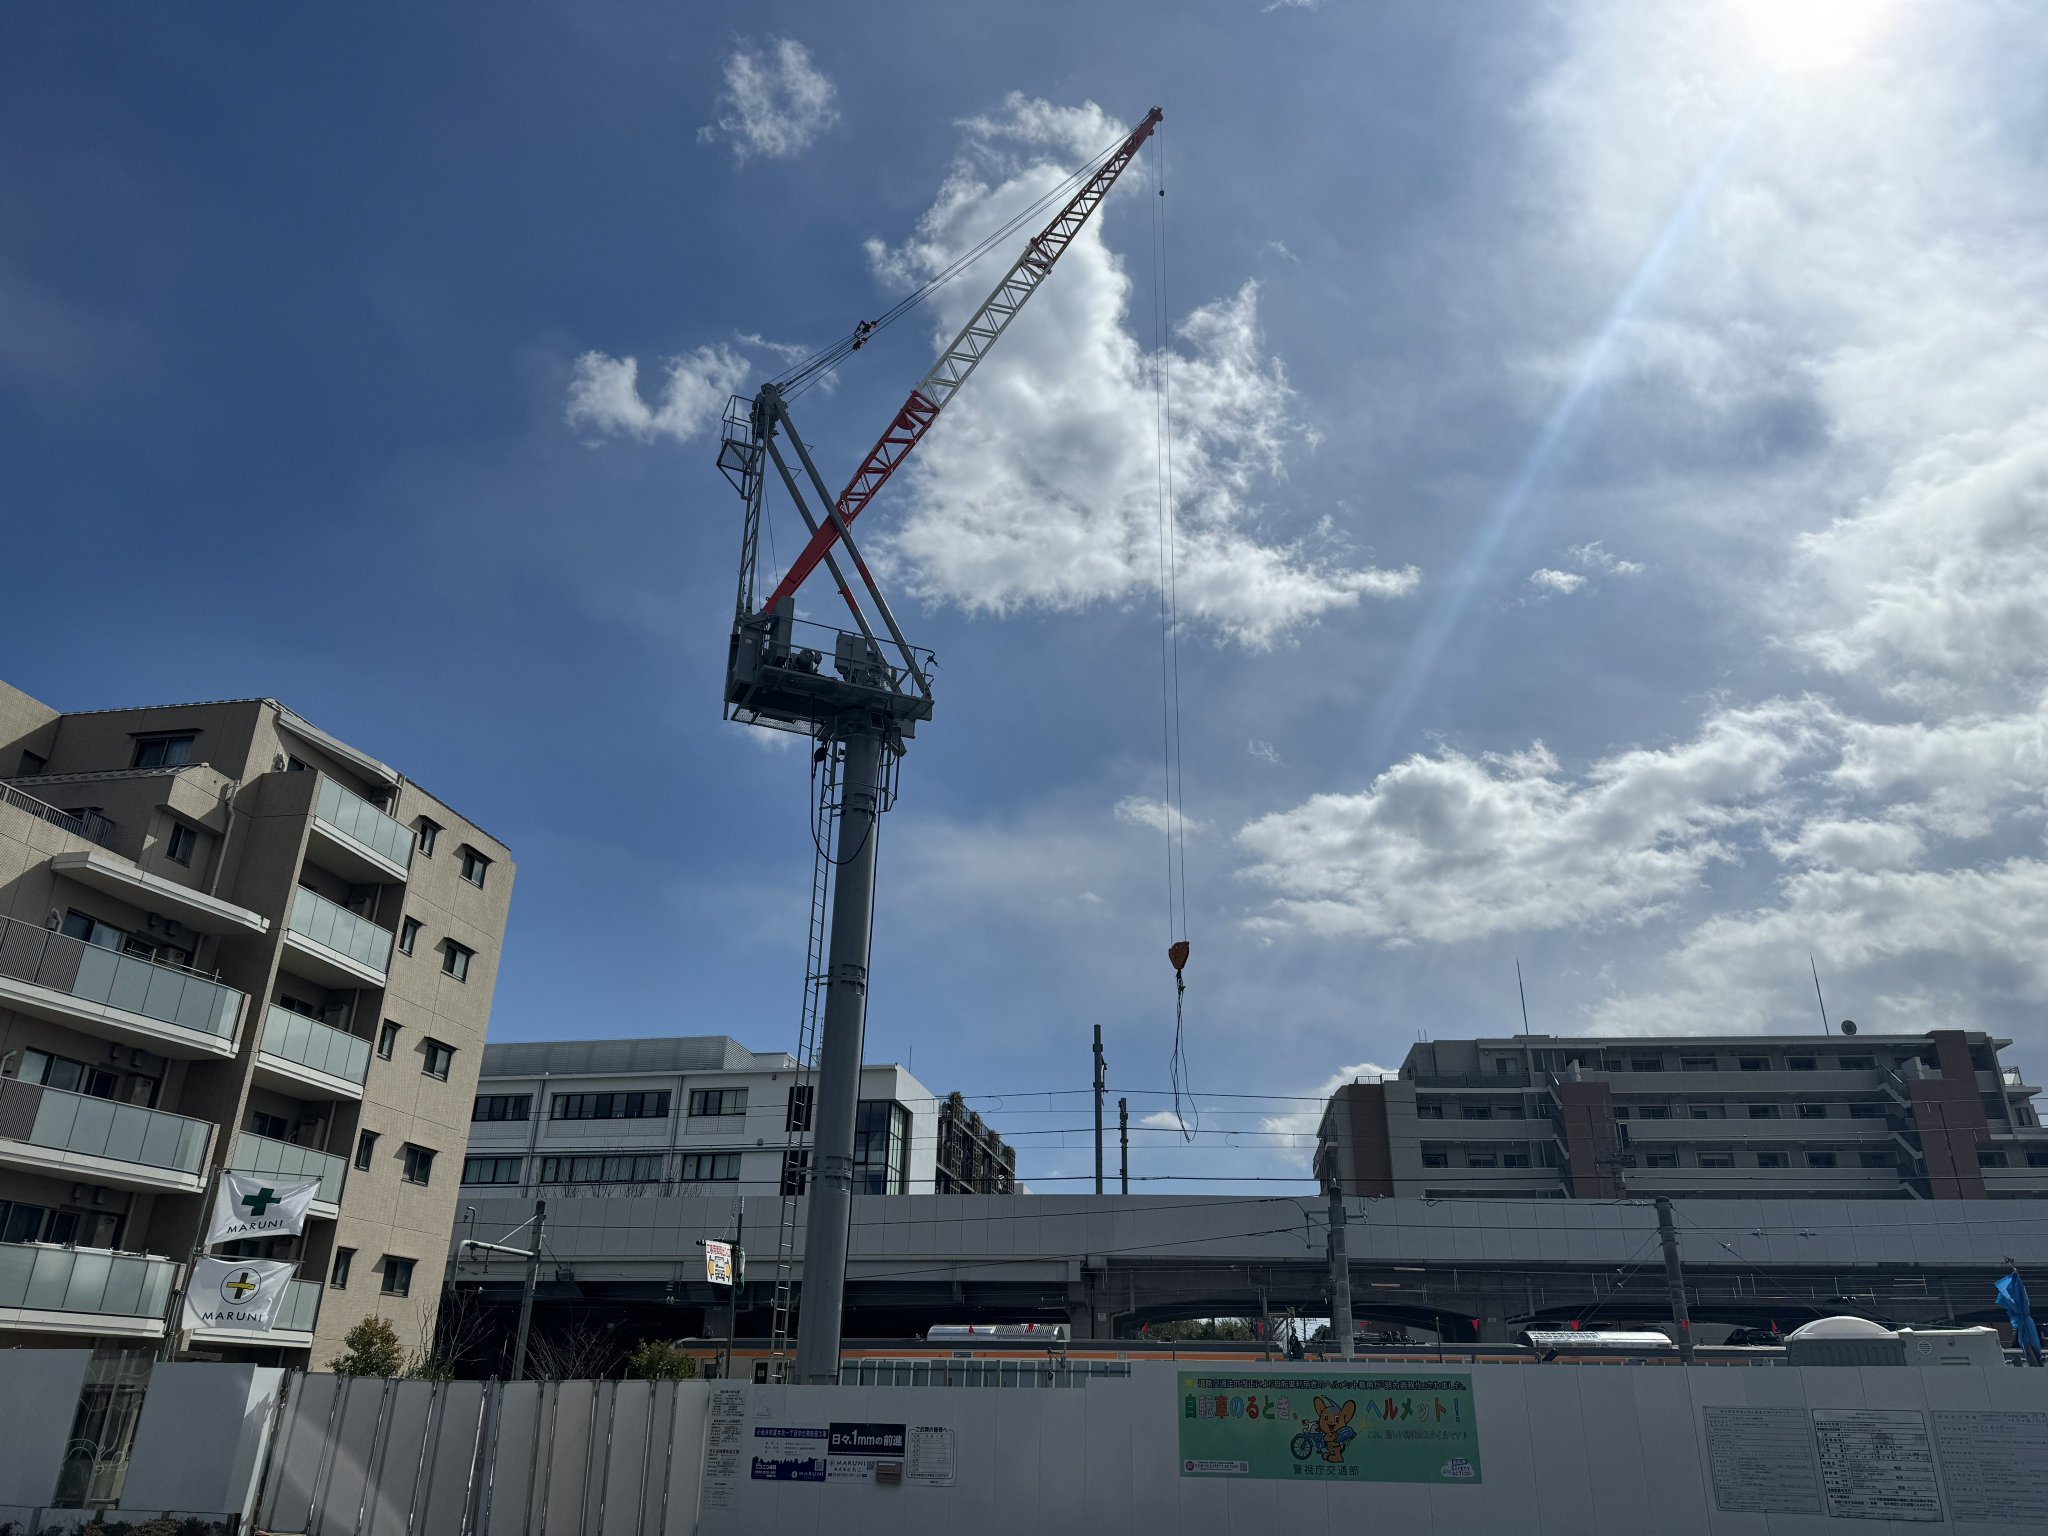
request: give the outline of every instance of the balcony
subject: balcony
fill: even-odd
[[[415,841],[410,830],[333,779],[322,776],[314,799],[312,831],[322,844],[318,861],[355,882],[368,884],[405,881]]]
[[[52,871],[111,897],[177,921],[199,933],[236,937],[262,936],[270,931],[270,920],[260,914],[186,884],[143,870],[127,859],[97,849],[54,854],[48,864]]]
[[[0,1006],[177,1058],[232,1058],[246,995],[197,972],[128,955],[14,919],[0,918]]]
[[[214,1126],[207,1122],[13,1079],[0,1080],[0,1165],[33,1170],[72,1180],[130,1189],[198,1193],[204,1188],[206,1159]]]
[[[162,1336],[164,1318],[177,1267],[168,1259],[103,1250],[0,1242],[0,1329],[149,1338]]]
[[[1448,1116],[1444,1119],[1418,1118],[1414,1123],[1413,1134],[1432,1142],[1460,1143],[1547,1142],[1556,1139],[1556,1130],[1550,1117],[1470,1119]]]
[[[323,1287],[318,1281],[294,1280],[289,1282],[278,1314],[269,1330],[259,1332],[231,1329],[216,1330],[198,1329],[192,1334],[195,1341],[209,1344],[297,1348],[310,1348],[319,1312]]]
[[[62,811],[8,784],[0,783],[0,802],[69,834],[111,848],[115,824],[104,816],[92,811],[72,812]]]
[[[288,963],[295,972],[332,989],[345,989],[384,985],[394,936],[390,931],[302,886],[295,889],[285,936]]]
[[[244,1132],[237,1135],[230,1167],[232,1172],[293,1179],[316,1177],[321,1181],[310,1213],[331,1220],[337,1215],[347,1172],[346,1159],[317,1150]]]
[[[1792,1115],[1753,1120],[1744,1113],[1723,1118],[1696,1118],[1653,1120],[1632,1119],[1621,1123],[1630,1145],[1704,1143],[1715,1145],[1792,1142],[1813,1144],[1822,1147],[1835,1143],[1874,1144],[1888,1141],[1894,1132],[1886,1119],[1833,1116],[1820,1119],[1805,1119]]]
[[[258,1078],[283,1091],[301,1096],[310,1090],[327,1097],[360,1101],[368,1068],[371,1042],[276,1005],[266,1011],[256,1064]]]

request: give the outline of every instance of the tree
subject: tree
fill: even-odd
[[[628,1375],[633,1378],[657,1381],[697,1379],[699,1373],[699,1364],[696,1356],[678,1343],[647,1339],[633,1350],[627,1361]]]
[[[1211,1318],[1207,1319],[1184,1319],[1149,1325],[1147,1337],[1171,1341],[1248,1341],[1257,1338],[1257,1333],[1252,1320],[1243,1318]]]
[[[535,1331],[529,1340],[528,1373],[534,1380],[577,1380],[602,1378],[607,1375],[622,1352],[610,1326],[603,1326],[581,1317],[558,1331]]]
[[[340,1376],[395,1377],[405,1369],[406,1357],[392,1325],[386,1318],[367,1316],[349,1330],[344,1339],[344,1352],[328,1362],[328,1368]]]

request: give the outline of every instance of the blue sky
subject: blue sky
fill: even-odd
[[[1539,1030],[1807,1029],[1815,954],[1835,1013],[1874,1028],[1992,1027],[2042,1052],[2048,465],[2048,122],[2039,13],[2020,3],[1040,5],[1025,16],[952,5],[700,7],[581,3],[434,7],[8,7],[0,37],[0,491],[17,552],[0,573],[4,675],[60,708],[268,693],[400,766],[511,844],[521,870],[493,1027],[502,1038],[712,1032],[782,1048],[796,1018],[809,864],[804,755],[718,717],[739,508],[713,466],[717,404],[885,305],[1157,104],[1164,109],[1165,261],[1154,261],[1159,155],[1150,149],[864,524],[912,637],[940,653],[940,698],[885,827],[869,1053],[975,1095],[1006,1132],[1081,1126],[1087,1065],[1094,1022],[1138,1117],[1162,1109],[1173,1014],[1162,817],[1153,377],[1169,347],[1177,426],[1192,1072],[1197,1089],[1304,1096],[1434,1035],[1513,1031],[1519,957]],[[844,477],[1009,253],[948,286],[798,407],[828,478]],[[1305,1171],[1311,1102],[1213,1099],[1197,1143],[1143,1131],[1139,1174],[1265,1178]],[[1019,1133],[1025,1172],[1049,1189],[1088,1167],[1085,1137]]]

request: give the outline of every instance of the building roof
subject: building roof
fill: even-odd
[[[488,1043],[485,1047],[480,1074],[485,1078],[549,1075],[621,1075],[644,1072],[783,1070],[795,1065],[786,1053],[754,1053],[729,1036],[712,1036]]]

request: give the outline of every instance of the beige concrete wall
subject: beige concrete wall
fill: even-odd
[[[6,683],[0,681],[0,777],[12,777],[20,771],[22,751],[30,751],[47,759],[60,715],[55,710]]]

